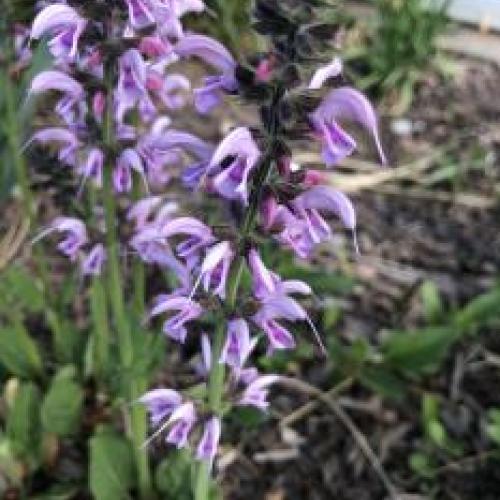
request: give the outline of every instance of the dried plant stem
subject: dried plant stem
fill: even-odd
[[[379,459],[371,447],[366,437],[358,428],[354,422],[334,398],[323,392],[317,388],[303,381],[287,377],[280,377],[280,384],[284,386],[310,395],[318,399],[326,405],[337,417],[352,435],[358,446],[380,479],[386,489],[389,496],[392,500],[398,500],[398,491],[386,473]]]

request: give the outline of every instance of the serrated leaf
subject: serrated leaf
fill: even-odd
[[[127,440],[110,430],[103,430],[94,436],[90,441],[90,459],[89,482],[90,489],[93,496],[96,500],[120,500],[131,498],[130,489],[135,485],[135,479],[132,454],[131,445]]]
[[[44,430],[62,437],[70,436],[78,431],[81,415],[84,397],[82,388],[75,382],[71,378],[72,372],[60,374],[54,378],[48,392],[45,397],[41,409],[41,419]]]
[[[17,376],[26,378],[37,377],[43,374],[43,366],[40,354],[37,346],[31,338],[22,324],[8,327],[0,330],[0,363],[5,367],[7,371]]]

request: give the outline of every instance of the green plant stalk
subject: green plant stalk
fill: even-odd
[[[19,140],[18,111],[15,106],[15,96],[11,80],[8,74],[8,68],[0,68],[3,75],[3,86],[6,110],[5,116],[7,141],[9,145],[18,183],[21,191],[25,214],[29,219],[30,225],[36,223],[37,215],[21,145]],[[33,257],[43,288],[44,307],[46,320],[53,334],[54,349],[59,360],[67,361],[71,359],[72,353],[67,350],[66,333],[59,316],[49,298],[50,283],[47,265],[43,252],[39,246],[33,246]]]
[[[272,154],[274,147],[274,140],[271,139],[271,146],[264,156],[255,180],[250,204],[245,216],[242,226],[242,235],[239,256],[228,281],[228,290],[226,302],[226,309],[231,313],[235,310],[238,293],[245,264],[245,258],[244,254],[249,236],[255,224],[258,208],[262,193],[262,189],[271,171],[273,165]],[[221,415],[224,386],[225,368],[219,361],[224,341],[225,329],[225,321],[220,321],[216,329],[212,344],[212,357],[208,388],[208,406],[215,415]],[[195,500],[209,500],[210,465],[204,461],[198,464],[196,473],[195,492]]]
[[[123,281],[120,269],[118,238],[116,228],[117,212],[112,180],[112,168],[109,164],[104,173],[103,199],[105,212],[107,257],[107,276],[111,307],[118,338],[119,354],[123,372],[127,377],[131,375],[134,359],[134,351],[131,326],[125,305],[123,290]],[[130,415],[131,421],[131,438],[138,479],[138,488],[142,499],[150,498],[152,489],[147,453],[141,448],[146,438],[147,428],[146,414],[143,408],[133,404]],[[112,101],[112,82],[109,74],[107,101],[103,137],[103,141],[109,152],[114,148]],[[130,382],[127,392],[130,401],[136,401],[141,394],[146,389],[147,381],[135,379]]]
[[[141,497],[144,499],[152,497],[152,492],[150,472],[149,455],[141,445],[146,441],[148,432],[147,413],[144,406],[135,404],[132,408],[131,413],[131,423],[133,431],[134,451],[136,464],[139,475],[139,489]],[[133,263],[132,267],[133,283],[133,304],[136,316],[139,320],[143,317],[145,308],[145,270],[144,265],[140,259],[136,258]],[[148,378],[143,375],[139,375],[133,378],[131,389],[134,400],[142,394],[148,389]],[[140,198],[140,185],[137,181],[134,186],[133,196],[135,200]]]
[[[111,338],[108,320],[109,315],[105,287],[101,276],[96,276],[93,280],[90,292],[90,306],[94,327],[94,346],[95,372],[99,380],[105,379],[109,365],[110,342]]]

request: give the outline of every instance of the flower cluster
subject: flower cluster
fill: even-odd
[[[83,187],[89,182],[123,197],[136,188],[146,196],[129,203],[125,219],[133,226],[128,248],[147,264],[168,270],[177,280],[173,288],[155,298],[148,316],[151,321],[161,316],[165,335],[182,344],[196,330],[192,325],[209,314],[220,318],[212,334],[200,336],[202,366],[199,371],[206,379],[207,395],[196,400],[170,388],[153,389],[138,400],[147,407],[155,437],[166,432],[166,441],[180,448],[197,439],[197,458],[212,463],[216,455],[223,415],[233,405],[248,405],[265,410],[270,386],[280,379],[275,375],[259,374],[250,359],[263,334],[268,354],[296,346],[291,324],[305,321],[324,348],[311,320],[296,296],[311,295],[311,288],[300,280],[284,280],[266,266],[257,247],[255,236],[269,237],[304,260],[311,256],[316,246],[332,237],[329,218],[335,215],[354,236],[356,228],[356,214],[348,197],[328,185],[326,170],[303,170],[293,162],[293,142],[299,137],[317,140],[326,167],[332,167],[355,150],[356,141],[343,127],[344,121],[353,121],[368,129],[384,162],[375,113],[366,98],[354,89],[338,83],[343,69],[338,57],[314,71],[304,63],[315,47],[323,47],[333,34],[330,26],[311,23],[320,2],[258,0],[255,9],[256,29],[271,38],[270,51],[249,64],[239,64],[217,40],[184,30],[180,19],[188,12],[202,12],[202,0],[124,0],[109,3],[96,2],[101,9],[79,8],[66,3],[51,3],[37,15],[30,34],[33,39],[49,36],[49,48],[55,59],[54,68],[36,75],[29,90],[33,94],[50,91],[59,94],[54,108],[60,124],[35,132],[33,142],[55,144],[59,161],[73,168]],[[261,127],[237,126],[216,146],[172,125],[174,111],[193,102],[197,113],[205,114],[221,103],[225,95],[237,95],[259,106]],[[61,216],[41,234],[57,233],[65,236],[57,248],[73,261],[81,260],[83,274],[99,274],[107,258],[103,244],[93,241],[83,221]],[[169,197],[166,188],[177,177],[186,190],[218,198],[230,223],[217,227],[184,212],[186,203]],[[194,57],[200,59],[215,72],[203,80],[202,87],[191,89],[191,83],[185,76],[170,71],[172,63]],[[241,292],[240,280],[245,266],[252,277],[251,295]]]

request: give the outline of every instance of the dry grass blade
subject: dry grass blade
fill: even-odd
[[[25,239],[29,231],[30,223],[28,218],[23,218],[22,216],[18,216],[0,242],[0,271],[4,270],[17,254]]]

